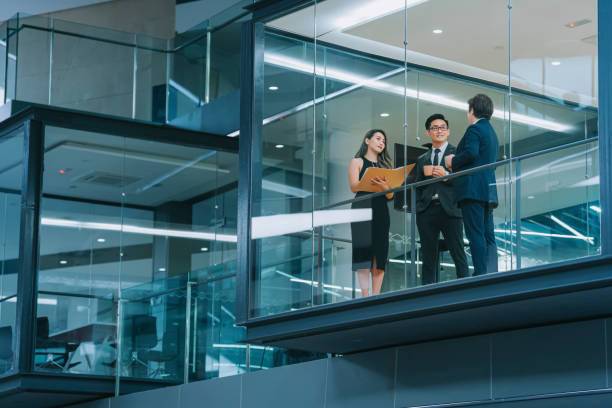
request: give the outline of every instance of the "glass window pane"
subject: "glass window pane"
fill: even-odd
[[[3,165],[0,171],[0,321],[0,376],[15,370],[15,362],[16,344],[14,344],[17,295],[17,278],[20,261],[19,256],[21,202],[24,147],[23,131],[20,129],[0,138],[0,149],[3,159]]]

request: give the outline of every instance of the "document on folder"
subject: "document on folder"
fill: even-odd
[[[385,178],[390,188],[395,188],[401,186],[404,182],[405,178],[410,174],[415,165],[416,164],[412,164],[393,169],[389,169],[373,167],[367,168],[358,185],[358,191],[375,192],[381,191],[379,186],[371,183],[371,180],[377,177]]]

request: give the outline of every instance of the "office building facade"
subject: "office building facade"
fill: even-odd
[[[609,376],[612,347],[609,337],[612,285],[610,274],[610,143],[612,32],[605,22],[612,18],[612,4],[606,1],[448,0],[280,0],[234,2],[192,28],[168,38],[104,29],[48,16],[14,16],[2,26],[3,101],[0,134],[6,164],[0,175],[2,190],[3,250],[0,295],[0,401],[17,406],[131,407],[154,403],[176,408],[202,404],[227,407],[266,406],[511,407],[608,406],[612,401]],[[449,144],[458,146],[468,125],[468,100],[476,94],[486,94],[494,104],[490,122],[499,146],[496,162],[439,178],[416,180],[408,167],[400,187],[356,196],[346,174],[369,129],[381,129],[393,167],[408,166],[431,150],[425,121],[431,114],[444,114]],[[425,279],[417,197],[422,191],[485,171],[494,172],[498,203],[492,213],[496,252],[488,273],[474,277],[472,242],[465,240],[469,277],[459,277],[442,235],[433,278]],[[355,225],[378,222],[365,202],[388,193],[389,229],[384,238],[387,256],[380,294],[372,293],[376,279],[354,267]]]

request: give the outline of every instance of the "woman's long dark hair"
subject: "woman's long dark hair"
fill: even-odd
[[[355,155],[355,158],[359,158],[364,156],[368,150],[368,146],[365,142],[365,139],[371,139],[375,133],[380,133],[384,136],[385,144],[383,151],[379,154],[378,158],[378,162],[381,167],[388,168],[392,168],[393,166],[392,161],[387,149],[387,138],[386,134],[383,130],[379,129],[372,129],[367,132],[364,137],[361,145],[358,151]]]

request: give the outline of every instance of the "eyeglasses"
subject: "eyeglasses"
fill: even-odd
[[[433,132],[442,131],[444,131],[448,129],[446,126],[441,127],[433,126],[435,127],[430,127],[430,129],[429,130]]]

